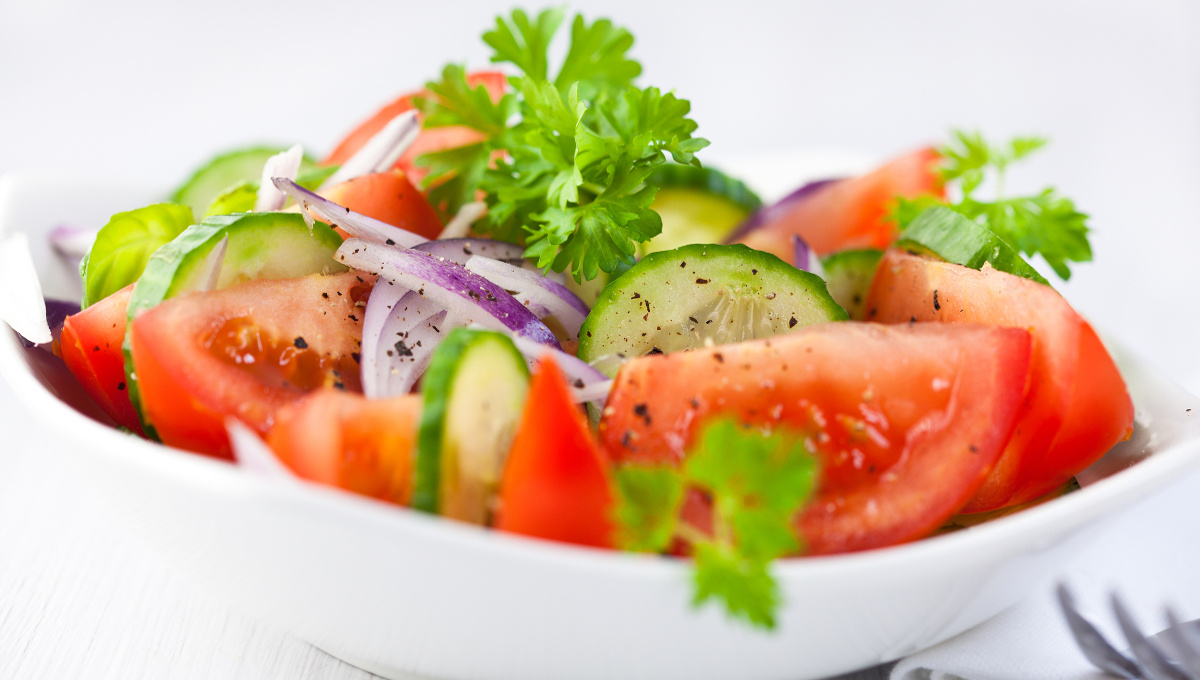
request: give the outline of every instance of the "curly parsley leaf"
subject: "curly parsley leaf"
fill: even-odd
[[[508,62],[516,65],[527,77],[537,80],[548,80],[548,47],[564,17],[564,8],[552,8],[541,11],[533,22],[522,9],[515,9],[510,17],[498,16],[496,20],[496,29],[485,33],[482,40],[496,51],[490,60],[494,63]]]
[[[694,548],[695,562],[693,604],[697,607],[712,599],[722,601],[729,615],[766,629],[773,629],[781,598],[770,570],[771,560],[800,551],[801,545],[792,527],[792,517],[810,497],[816,484],[817,462],[799,436],[780,430],[769,436],[742,427],[729,418],[712,421],[702,430],[682,469],[626,467],[617,470],[616,477],[620,500],[616,515],[620,541],[629,549],[655,552],[664,550],[676,536],[688,540]],[[691,487],[704,493],[713,500],[713,531],[710,535],[682,521],[678,515],[685,488]]]
[[[1017,137],[1002,145],[990,145],[978,132],[956,131],[952,132],[952,141],[938,150],[943,159],[940,171],[944,182],[957,182],[962,198],[957,202],[945,202],[929,195],[912,199],[898,198],[891,208],[890,219],[904,229],[926,208],[943,204],[989,229],[1015,250],[1028,256],[1040,254],[1062,280],[1069,280],[1071,273],[1067,262],[1090,262],[1092,254],[1088,238],[1087,215],[1078,211],[1072,201],[1049,188],[1034,196],[1003,197],[1005,174],[1009,165],[1046,146],[1047,140],[1041,137]],[[975,193],[991,173],[995,180],[996,196],[992,201],[980,200]]]
[[[617,92],[631,85],[642,71],[640,63],[628,58],[626,54],[635,41],[629,30],[615,26],[608,19],[599,19],[588,26],[581,15],[576,15],[573,24],[569,51],[554,83],[563,92],[575,83],[580,83],[581,98],[590,101],[605,93]]]

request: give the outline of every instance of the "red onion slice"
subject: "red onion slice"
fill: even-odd
[[[429,240],[411,232],[350,210],[300,186],[293,181],[285,178],[276,178],[272,180],[278,189],[295,200],[311,229],[313,217],[343,229],[354,237],[379,244],[394,245],[409,248]]]
[[[797,204],[807,199],[825,187],[842,180],[836,178],[815,181],[807,183],[773,204],[759,209],[751,215],[730,234],[725,239],[725,243],[734,243],[747,234],[767,224],[772,223],[786,214]]]
[[[416,139],[422,128],[415,109],[400,114],[390,121],[318,187],[319,191],[360,176],[390,170]]]
[[[479,202],[473,202],[462,205],[454,217],[446,224],[438,238],[442,239],[461,238],[468,236],[472,224],[487,213],[487,207],[485,203]]]
[[[49,240],[52,248],[58,256],[70,265],[77,267],[82,259],[89,251],[98,233],[98,229],[90,229],[65,225],[56,226],[50,233]]]
[[[233,417],[226,417],[225,426],[237,464],[256,476],[278,481],[293,482],[299,479],[274,453],[253,429]]]
[[[464,266],[473,255],[501,261],[516,265],[525,261],[523,247],[509,242],[486,239],[457,238],[451,239],[437,239],[413,246],[411,248]]]
[[[25,339],[36,344],[51,343],[53,339],[47,319],[46,304],[31,254],[28,238],[23,232],[17,232],[0,242],[0,290],[4,291],[0,298],[0,318]]]
[[[254,211],[258,212],[282,210],[287,200],[287,195],[280,191],[272,181],[275,178],[283,178],[294,181],[299,171],[303,157],[303,147],[297,144],[285,151],[270,157],[264,164],[261,180],[257,194]]]
[[[336,255],[338,261],[354,268],[379,274],[383,278],[410,289],[442,306],[451,318],[466,323],[478,322],[485,327],[508,331],[536,342],[558,348],[559,344],[548,327],[500,286],[460,266],[417,251],[374,244],[355,237],[343,242]]]
[[[463,324],[447,317],[446,311],[436,302],[382,278],[373,289],[365,311],[362,347],[362,377],[364,393],[368,398],[384,398],[408,393],[427,367],[433,351],[452,328]]]
[[[797,268],[806,271],[811,271],[811,266],[810,262],[812,258],[811,250],[808,245],[800,236],[794,234],[790,236],[793,247],[793,265]]]
[[[467,269],[513,293],[514,297],[541,318],[546,315],[538,313],[543,311],[554,317],[569,334],[568,340],[577,340],[580,327],[589,313],[588,306],[563,285],[536,273],[496,260],[473,255],[466,264]]]

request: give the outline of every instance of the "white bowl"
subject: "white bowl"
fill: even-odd
[[[1115,354],[1137,407],[1136,433],[1081,476],[1084,489],[1040,506],[977,527],[897,547],[849,555],[782,561],[774,568],[785,601],[775,633],[763,633],[727,619],[717,607],[691,608],[688,566],[681,561],[584,549],[517,537],[441,520],[323,487],[271,483],[219,462],[146,442],[109,428],[62,367],[38,349],[24,350],[10,329],[0,331],[0,372],[95,487],[144,539],[185,572],[244,611],[367,670],[392,678],[423,676],[469,679],[652,678],[815,678],[892,660],[940,642],[995,615],[1043,583],[1115,512],[1200,464],[1200,424],[1189,416],[1199,401],[1121,350]],[[17,228],[29,234],[48,296],[75,296],[79,288],[43,244],[47,230],[64,221],[100,225],[110,213],[148,203],[153,193],[45,178],[0,177],[0,235]]]

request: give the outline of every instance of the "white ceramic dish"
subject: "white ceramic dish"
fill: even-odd
[[[581,549],[505,535],[433,518],[325,488],[265,482],[232,466],[145,442],[109,428],[62,367],[40,350],[24,350],[8,327],[0,330],[0,371],[49,435],[59,439],[86,479],[128,519],[130,526],[179,568],[241,609],[364,669],[392,678],[419,676],[468,679],[651,678],[816,678],[895,659],[946,639],[1004,610],[1047,579],[1116,511],[1171,481],[1200,461],[1200,402],[1122,351],[1115,353],[1139,411],[1137,433],[1081,476],[1086,488],[1041,506],[973,528],[899,547],[849,555],[784,561],[775,568],[785,601],[777,632],[768,635],[727,620],[718,608],[692,609],[687,565],[673,560]],[[47,230],[62,222],[101,224],[109,214],[148,202],[151,192],[49,178],[0,177],[0,235],[18,228],[29,235],[48,296],[76,296],[72,275],[43,244]]]

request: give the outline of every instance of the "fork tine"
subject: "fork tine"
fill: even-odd
[[[1084,656],[1097,668],[1114,676],[1132,679],[1139,679],[1143,677],[1137,665],[1116,650],[1075,608],[1073,596],[1063,583],[1057,585],[1057,594],[1060,605],[1072,634]]]
[[[1190,680],[1188,676],[1173,666],[1164,655],[1161,650],[1146,638],[1137,627],[1131,616],[1118,596],[1114,592],[1111,597],[1111,603],[1121,628],[1128,642],[1135,657],[1141,665],[1148,680]]]
[[[1161,634],[1173,644],[1179,665],[1195,680],[1200,680],[1200,633],[1193,624],[1181,624],[1173,609],[1167,608],[1166,614],[1170,627]]]

